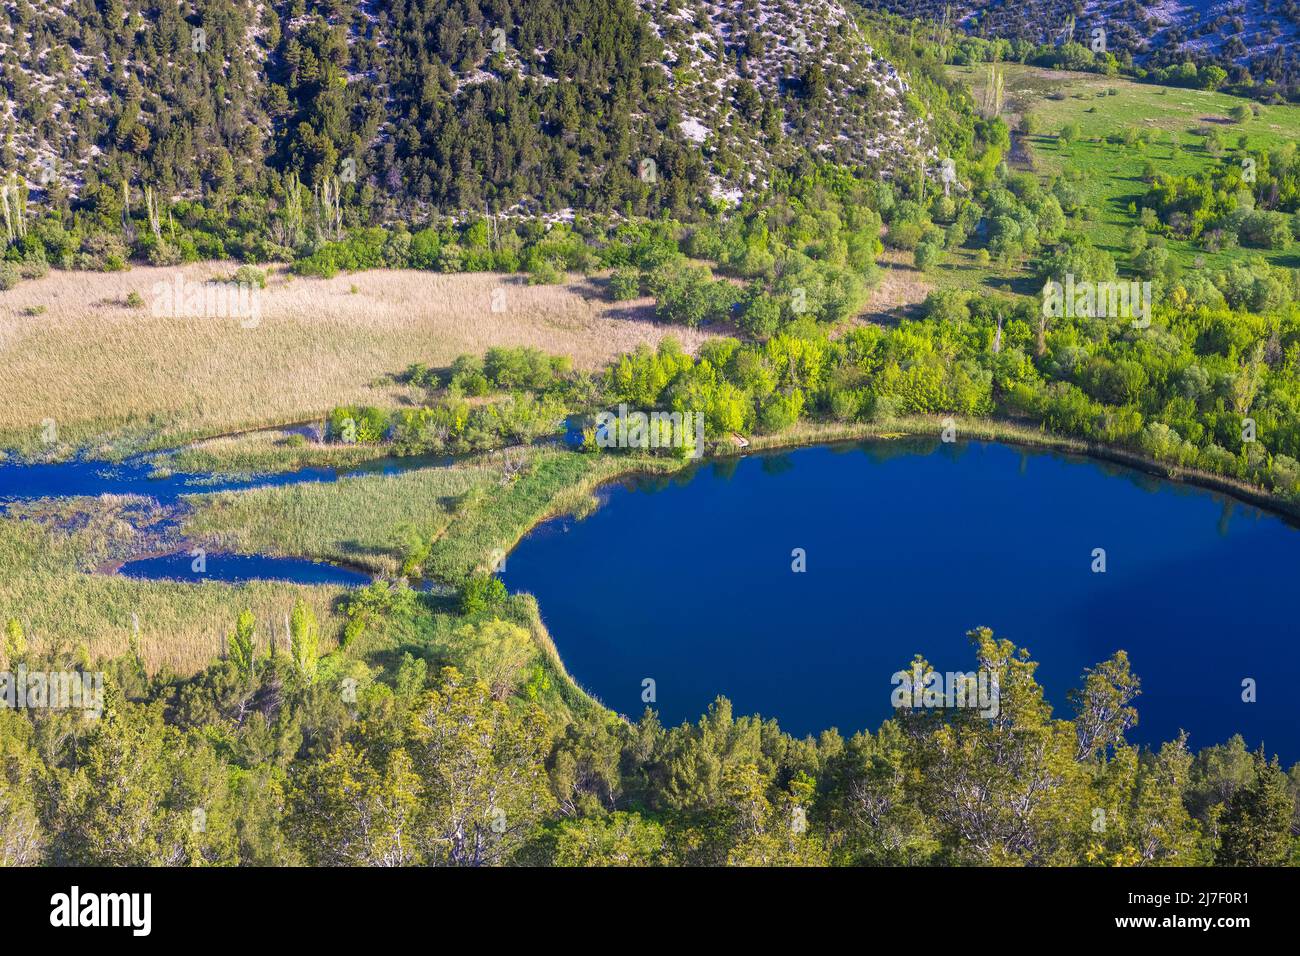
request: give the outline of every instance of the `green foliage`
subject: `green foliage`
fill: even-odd
[[[27,642],[20,622],[15,618],[10,618],[6,623],[3,638],[3,642],[0,646],[3,658],[2,664],[19,659],[27,653]]]
[[[648,276],[646,284],[650,292],[656,299],[656,314],[661,320],[694,328],[727,319],[738,296],[735,287],[723,280],[711,279],[708,269],[675,263],[662,266]]]
[[[227,639],[228,654],[237,671],[246,677],[252,673],[255,661],[255,619],[251,609],[244,609],[238,616],[235,627]]]
[[[1292,833],[1292,819],[1295,812],[1295,799],[1286,776],[1275,761],[1267,761],[1261,752],[1254,755],[1254,778],[1233,794],[1221,819],[1220,844],[1216,854],[1216,864],[1232,866],[1280,866],[1290,862],[1295,849]]]
[[[460,592],[460,612],[467,616],[479,615],[500,607],[509,595],[504,584],[498,577],[485,573],[475,573],[467,579]]]
[[[1122,653],[1085,672],[1069,718],[1052,714],[1027,653],[984,629],[971,632],[974,657],[998,678],[998,720],[968,708],[901,708],[875,731],[793,738],[772,721],[736,713],[722,697],[697,721],[665,729],[652,711],[633,723],[597,707],[557,710],[548,670],[516,605],[498,594],[491,616],[455,617],[409,589],[380,583],[349,596],[349,614],[375,642],[383,634],[406,651],[372,667],[342,650],[320,657],[314,682],[301,679],[302,642],[250,674],[222,662],[193,677],[139,683],[129,699],[121,690],[130,663],[109,661],[103,717],[72,734],[74,716],[0,709],[0,861],[6,864],[121,865],[817,865],[1189,865],[1274,865],[1294,859],[1295,794],[1276,762],[1248,753],[1240,739],[1192,755],[1183,737],[1147,751],[1126,742],[1139,684]],[[291,634],[311,631],[307,616],[294,613]],[[37,722],[59,733],[38,747]]]
[[[614,271],[609,280],[609,290],[610,298],[614,301],[625,301],[637,298],[641,294],[640,283],[640,275],[633,269],[624,267]]]
[[[320,630],[314,613],[304,601],[298,600],[295,604],[291,613],[289,626],[290,634],[290,659],[300,675],[309,684],[316,680],[320,657]]]

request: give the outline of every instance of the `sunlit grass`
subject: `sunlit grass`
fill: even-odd
[[[223,550],[301,556],[346,563],[384,574],[395,574],[410,543],[429,540],[442,533],[451,520],[460,498],[474,489],[487,489],[500,481],[500,471],[490,455],[454,467],[422,469],[389,476],[361,476],[328,483],[306,483],[205,496],[195,502],[195,512],[185,525],[186,536]]]
[[[1228,121],[1229,110],[1250,101],[1220,93],[1135,82],[1124,78],[1005,64],[1006,103],[1002,116],[1013,128],[1027,111],[1037,118],[1040,132],[1027,138],[1039,174],[1082,174],[1072,181],[1095,217],[1083,224],[1093,243],[1113,253],[1122,261],[1127,256],[1126,233],[1138,222],[1127,206],[1146,193],[1143,171],[1149,162],[1158,173],[1181,176],[1202,172],[1231,159],[1239,136],[1246,135],[1250,148],[1274,148],[1300,136],[1300,107],[1290,104],[1261,107],[1261,113],[1238,123]],[[1295,268],[1300,262],[1295,250],[1234,249],[1208,253],[1189,241],[1169,240],[1168,249],[1183,267],[1219,268],[1236,259],[1262,254],[1273,263]],[[987,65],[948,68],[950,73],[973,87],[978,95],[987,78]],[[1130,130],[1147,131],[1152,139],[1146,147],[1110,142],[1106,138]],[[1216,128],[1228,152],[1215,158],[1204,147],[1204,137],[1193,131]],[[1078,127],[1079,138],[1065,145],[1058,144],[1057,133],[1069,123]],[[1176,136],[1179,148],[1175,150],[1170,136]]]
[[[240,608],[250,607],[257,617],[259,640],[263,649],[274,630],[282,650],[285,646],[284,622],[296,599],[306,600],[318,614],[326,646],[335,644],[342,621],[332,610],[343,590],[336,587],[309,587],[269,582],[229,585],[212,582],[200,585],[145,581],[92,572],[95,567],[137,544],[138,534],[123,512],[124,499],[73,499],[42,515],[45,505],[23,509],[28,518],[0,520],[0,621],[16,617],[37,651],[60,648],[76,654],[84,649],[88,660],[101,660],[126,652],[135,633],[145,666],[152,672],[164,668],[187,674],[208,664],[222,652],[223,640]]]
[[[274,273],[263,295],[259,324],[245,329],[238,319],[154,317],[150,308],[154,283],[174,281],[176,269],[139,267],[117,274],[53,272],[0,295],[0,376],[7,400],[0,404],[0,446],[38,454],[86,446],[101,454],[137,448],[171,446],[240,429],[318,419],[335,405],[357,403],[396,406],[417,401],[418,393],[390,378],[417,361],[436,367],[465,352],[481,354],[489,346],[527,345],[571,357],[578,368],[594,368],[642,343],[673,334],[692,350],[702,335],[648,321],[644,307],[606,303],[596,286],[578,279],[564,286],[528,286],[521,277],[490,274],[443,275],[416,271],[374,271],[324,280]],[[229,276],[231,264],[204,263],[179,270],[189,282]],[[57,444],[43,444],[43,423],[50,419],[57,428]],[[141,295],[145,306],[132,309],[125,301],[132,291]],[[495,290],[504,290],[499,312],[492,309]],[[43,315],[24,314],[34,306],[45,306]]]

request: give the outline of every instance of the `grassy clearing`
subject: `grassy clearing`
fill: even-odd
[[[1235,124],[1227,119],[1231,107],[1251,102],[1224,94],[1139,83],[1123,78],[1005,64],[1006,107],[1002,116],[1014,127],[1026,111],[1037,116],[1042,134],[1025,137],[1041,175],[1081,173],[1077,185],[1095,217],[1086,227],[1094,243],[1117,255],[1120,261],[1127,257],[1125,234],[1137,221],[1127,206],[1147,192],[1142,172],[1149,161],[1159,173],[1178,175],[1198,173],[1230,160],[1239,135],[1246,135],[1251,149],[1277,147],[1300,136],[1300,105],[1263,106],[1260,115]],[[1169,252],[1185,267],[1221,268],[1235,259],[1262,254],[1276,265],[1300,267],[1297,249],[1270,251],[1238,248],[1215,253],[1204,251],[1190,241],[1170,240]],[[1129,129],[1154,131],[1153,141],[1146,147],[1107,142],[1107,137]],[[979,92],[987,78],[987,66],[950,67],[950,72]],[[1206,151],[1203,137],[1192,131],[1203,128],[1216,128],[1230,151],[1218,159]],[[1061,147],[1056,136],[1067,123],[1078,126],[1079,139]]]
[[[343,590],[335,587],[309,587],[267,582],[233,585],[209,583],[200,586],[136,580],[89,573],[96,565],[138,548],[141,538],[138,517],[130,513],[139,500],[107,498],[69,500],[56,506],[37,504],[18,509],[24,520],[11,517],[0,522],[0,619],[18,618],[37,651],[60,647],[73,651],[84,649],[87,660],[98,660],[120,654],[128,648],[138,620],[138,647],[148,670],[166,668],[186,674],[203,667],[218,656],[238,610],[249,606],[257,616],[259,639],[265,641],[273,629],[284,648],[284,619],[298,598],[306,599],[320,618],[324,644],[334,646],[342,620],[333,610]]]
[[[455,585],[475,570],[487,570],[494,552],[506,552],[538,522],[563,513],[583,514],[593,506],[592,491],[601,483],[631,471],[667,472],[681,465],[672,459],[624,455],[589,455],[548,448],[527,448],[488,453],[451,467],[426,469],[388,476],[364,476],[327,484],[305,484],[217,494],[196,499],[195,510],[182,529],[187,537],[224,550],[293,555],[357,565],[382,574],[395,574],[412,544],[434,542],[425,570],[429,576]]]
[[[451,467],[420,470],[389,476],[378,475],[347,478],[331,483],[308,483],[205,496],[196,501],[194,514],[184,523],[185,536],[223,550],[302,556],[356,565],[380,574],[396,574],[406,549],[413,541],[427,541],[443,533],[455,513],[458,501],[469,493],[488,494],[488,489],[500,484],[505,456],[488,456]]]
[[[641,306],[605,303],[595,285],[578,278],[562,286],[527,286],[521,277],[490,274],[443,275],[413,271],[374,271],[321,280],[273,272],[261,299],[261,318],[255,328],[244,328],[238,319],[154,317],[150,308],[155,284],[229,277],[233,264],[203,263],[177,269],[140,267],[118,274],[55,272],[0,294],[0,381],[6,382],[6,400],[0,408],[0,446],[42,455],[84,446],[101,455],[168,446],[256,426],[285,424],[321,417],[330,407],[351,402],[393,407],[414,402],[419,395],[389,378],[413,363],[444,364],[464,352],[480,353],[490,346],[525,345],[572,357],[576,366],[591,369],[641,344],[672,334],[693,350],[704,336],[648,321]],[[54,421],[59,438],[53,447],[43,444],[42,422]],[[493,311],[493,292],[504,289],[503,311]],[[125,303],[132,291],[143,298],[144,307],[132,308]],[[24,313],[44,305],[43,315]]]
[[[880,256],[881,279],[871,291],[858,318],[878,322],[894,321],[898,316],[912,314],[935,287],[934,277],[924,274],[912,264],[913,253],[890,249]]]
[[[173,453],[157,455],[153,460],[156,472],[168,472],[227,474],[266,474],[312,468],[353,468],[386,455],[388,448],[378,445],[327,443],[307,438],[300,433],[277,429],[260,430],[216,438],[186,446]]]

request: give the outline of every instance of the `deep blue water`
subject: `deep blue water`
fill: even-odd
[[[194,583],[209,581],[239,583],[254,580],[286,581],[303,584],[327,584],[355,586],[370,584],[371,577],[358,571],[326,563],[299,558],[219,553],[207,553],[204,572],[196,572],[193,567],[194,559],[188,552],[133,560],[122,565],[119,572],[127,577],[173,580]]]
[[[1131,741],[1158,743],[1186,728],[1195,749],[1238,733],[1290,761],[1300,759],[1300,727],[1293,690],[1300,682],[1300,628],[1296,613],[1300,531],[1264,512],[1201,489],[1165,482],[1114,465],[992,443],[888,442],[801,450],[704,465],[685,477],[612,487],[605,505],[584,521],[561,519],[538,528],[508,557],[503,578],[512,591],[533,592],[567,668],[579,683],[619,713],[640,715],[643,678],[655,679],[659,714],[668,723],[697,718],[718,693],[730,697],[739,713],[762,712],[793,732],[874,730],[890,713],[891,676],[920,652],[939,672],[976,669],[966,631],[982,624],[1030,651],[1050,701],[1068,717],[1067,695],[1084,669],[1125,648],[1143,685]],[[1093,548],[1106,549],[1107,573],[1092,573]],[[793,548],[806,551],[807,572],[791,572]],[[1244,678],[1256,681],[1258,702],[1241,701]]]

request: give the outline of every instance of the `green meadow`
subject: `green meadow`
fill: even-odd
[[[1276,148],[1300,138],[1300,105],[1255,105],[1259,112],[1238,123],[1228,118],[1232,108],[1252,102],[1220,93],[1142,83],[1125,78],[1086,73],[1074,73],[1015,64],[1003,64],[1006,91],[1001,115],[1014,130],[1027,112],[1035,118],[1037,131],[1031,135],[1014,134],[1028,148],[1012,150],[1011,166],[1035,171],[1045,178],[1062,176],[1072,181],[1086,199],[1091,217],[1083,225],[1094,244],[1113,253],[1121,263],[1127,255],[1126,234],[1139,220],[1128,208],[1147,192],[1148,163],[1156,173],[1184,176],[1208,170],[1224,162],[1240,161],[1239,137],[1245,137],[1248,150]],[[1300,250],[1230,249],[1209,253],[1193,242],[1172,239],[1167,243],[1172,256],[1185,268],[1221,268],[1234,259],[1262,255],[1277,266],[1300,267]],[[979,99],[988,80],[988,64],[949,67],[951,74],[967,83]],[[1217,158],[1206,150],[1204,130],[1217,130],[1225,149]],[[967,255],[959,255],[949,267],[949,282],[970,270]],[[1079,136],[1062,145],[1059,132],[1074,125]],[[1148,142],[1124,142],[1125,134],[1144,133]],[[999,285],[1000,274],[991,269],[985,280]]]

